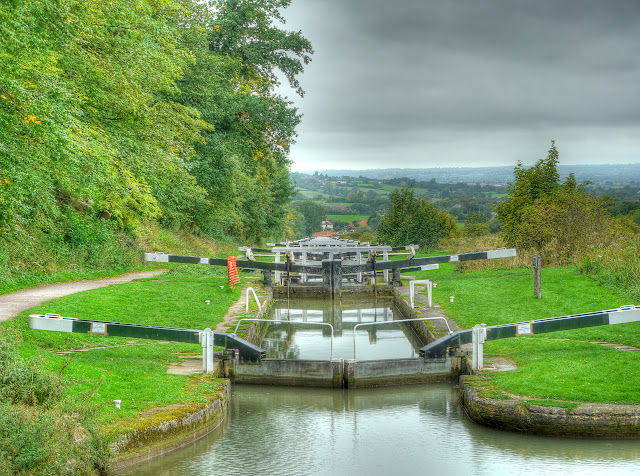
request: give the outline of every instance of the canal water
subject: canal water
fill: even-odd
[[[640,442],[567,439],[540,437],[500,431],[480,426],[469,420],[459,402],[459,390],[453,383],[346,390],[233,385],[228,418],[220,429],[184,448],[122,471],[120,475],[164,476],[245,475],[390,475],[394,474],[457,475],[640,475]],[[294,308],[286,301],[274,304],[274,318],[293,322],[271,325],[263,343],[269,358],[325,359],[330,357],[331,330],[329,326],[301,323],[324,323],[333,326],[333,358],[352,359],[355,327],[357,360],[415,357],[421,344],[410,330],[394,324],[355,326],[364,323],[383,323],[392,321],[398,314],[389,301],[376,300],[368,303],[346,303],[327,305],[327,301],[308,301]]]
[[[489,429],[469,421],[459,403],[458,390],[452,383],[372,389],[340,390],[249,386],[234,385],[227,421],[221,430],[172,453],[123,471],[120,475],[162,476],[247,475],[384,475],[399,474],[452,475],[640,475],[640,443],[636,441],[581,440],[531,436]]]
[[[408,325],[397,323],[402,317],[390,299],[350,300],[349,301],[329,300],[306,300],[302,302],[274,301],[271,318],[277,321],[288,321],[284,323],[270,324],[261,346],[266,352],[266,358],[312,360],[330,360],[330,357],[342,359],[353,359],[355,351],[358,360],[370,360],[419,357],[419,348],[424,345]]]

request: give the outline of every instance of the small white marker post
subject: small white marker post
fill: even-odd
[[[475,370],[482,370],[484,366],[483,361],[483,345],[486,339],[486,324],[476,324],[472,329],[472,368]]]
[[[214,359],[213,355],[214,339],[214,332],[210,328],[206,328],[205,330],[201,332],[201,341],[203,349],[203,371],[209,374],[214,372]]]

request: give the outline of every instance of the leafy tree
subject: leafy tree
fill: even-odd
[[[333,222],[334,231],[340,231],[349,228],[350,224],[350,223],[343,221],[337,220]]]
[[[250,2],[235,0],[213,1],[216,13],[209,23],[205,46],[196,49],[196,63],[181,82],[180,103],[200,109],[202,118],[214,127],[202,133],[206,142],[197,146],[197,153],[191,171],[206,191],[212,207],[197,218],[198,227],[209,232],[218,230],[227,235],[237,236],[247,241],[256,242],[270,236],[282,236],[286,205],[296,193],[290,183],[288,167],[288,152],[295,138],[295,127],[300,123],[300,116],[287,100],[274,92],[279,83],[277,72],[281,73],[300,96],[304,93],[296,77],[310,60],[311,44],[298,32],[288,32],[275,25],[279,22],[284,23],[280,10],[290,5],[290,0],[265,0]]]
[[[374,211],[369,217],[367,221],[367,223],[375,233],[376,229],[377,230],[379,222],[380,217],[377,211]]]
[[[275,90],[280,72],[297,92],[303,93],[296,78],[310,58],[311,46],[301,33],[283,30],[279,11],[291,2],[282,0],[196,2],[192,0],[137,1],[66,0],[0,1],[0,263],[18,263],[46,248],[52,265],[95,257],[82,264],[104,266],[100,253],[117,256],[136,254],[131,234],[140,221],[157,221],[165,227],[193,231],[221,238],[241,238],[253,242],[283,235],[286,206],[294,192],[290,182],[288,153],[301,115]],[[46,271],[49,264],[39,261]]]
[[[294,202],[292,206],[304,216],[304,230],[305,236],[309,236],[313,233],[322,230],[322,221],[326,215],[326,209],[321,205],[312,201],[306,201]]]
[[[490,234],[489,222],[479,220],[477,213],[471,213],[465,222],[465,226],[462,230],[461,234],[468,237],[475,236],[482,236]]]
[[[287,213],[285,217],[285,239],[291,241],[305,237],[304,230],[304,215],[299,211],[294,208],[290,207],[287,209]]]
[[[547,256],[546,261],[567,262],[579,258],[590,248],[606,248],[634,230],[629,222],[614,219],[607,211],[607,205],[605,201],[586,192],[584,184],[579,185],[572,173],[562,184],[557,171],[558,153],[553,142],[547,158],[539,161],[530,169],[523,169],[520,162],[514,171],[515,182],[509,186],[509,196],[495,207],[502,225],[505,238],[509,246],[516,246],[524,250],[532,250]]]
[[[410,186],[394,190],[389,196],[390,204],[389,211],[379,220],[377,231],[379,241],[394,246],[410,244],[417,244],[427,249],[435,247],[442,238],[457,233],[457,225],[455,221],[450,215],[439,211],[424,199],[414,197],[414,189]]]
[[[559,182],[560,178],[557,171],[558,153],[553,140],[547,158],[538,160],[533,167],[528,169],[524,168],[522,162],[518,162],[514,172],[515,181],[508,186],[508,197],[494,207],[502,224],[505,240],[512,246],[518,244],[520,237],[520,228],[523,223],[523,215],[527,207],[533,205],[539,198],[551,196],[560,186]]]

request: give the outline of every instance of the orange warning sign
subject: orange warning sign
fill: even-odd
[[[236,256],[230,256],[227,258],[228,278],[229,284],[233,292],[235,284],[240,284],[240,279],[238,273],[236,260]]]

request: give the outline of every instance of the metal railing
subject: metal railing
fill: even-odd
[[[260,301],[255,291],[252,287],[248,287],[247,289],[246,296],[246,301],[245,312],[249,312],[249,303],[250,299],[249,294],[250,290],[252,292],[256,302],[257,302],[258,308],[260,313],[262,310]]]
[[[307,325],[315,325],[326,326],[330,327],[331,331],[330,352],[330,360],[333,360],[333,349],[334,333],[334,329],[332,325],[328,323],[308,322],[300,321],[280,320],[264,319],[242,318],[238,322],[234,331],[232,335],[236,336],[236,334],[241,322],[245,321],[250,322],[257,322],[280,323],[296,324]]]
[[[422,284],[426,285],[428,301],[428,307],[432,307],[432,293],[433,283],[429,280],[414,280],[410,282],[410,301],[411,309],[414,309],[414,305],[415,287],[416,284]]]
[[[407,319],[387,321],[378,322],[362,323],[356,324],[353,328],[354,355],[354,360],[357,360],[356,353],[356,330],[358,327],[365,326],[388,324],[399,324],[408,322],[419,321],[440,320],[444,320],[444,321],[450,335],[452,331],[446,318],[438,316],[439,317],[421,318]]]

